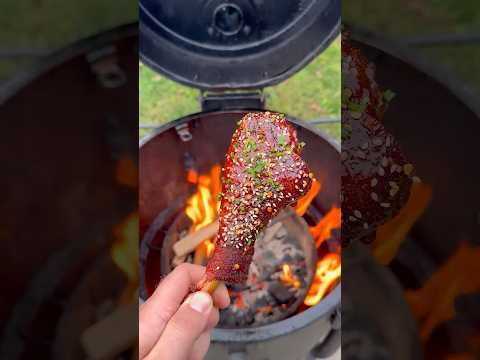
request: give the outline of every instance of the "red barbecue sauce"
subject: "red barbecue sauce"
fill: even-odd
[[[214,253],[207,266],[206,280],[214,279],[230,283],[241,283],[246,281],[254,252],[254,246],[257,235],[280,211],[306,194],[311,186],[313,175],[300,156],[302,144],[298,143],[296,132],[283,115],[274,113],[248,113],[241,120],[237,129],[233,135],[222,172],[222,188],[220,214],[220,224]]]
[[[346,245],[353,240],[359,239],[366,241],[374,238],[376,228],[396,215],[408,200],[414,173],[413,168],[400,148],[399,144],[383,125],[383,116],[392,93],[380,91],[375,79],[375,68],[360,51],[350,44],[348,35],[342,35],[342,152],[341,156],[342,166],[342,186],[341,195],[342,217],[342,243]]]

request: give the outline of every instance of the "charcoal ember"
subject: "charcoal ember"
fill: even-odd
[[[260,296],[260,297],[256,299],[256,306],[261,308],[265,307],[269,305],[269,300],[267,296]]]
[[[267,321],[274,316],[274,309],[271,307],[267,308],[269,309],[262,309],[262,311],[257,311],[255,315],[255,322],[258,323],[262,323]]]
[[[234,314],[224,310],[220,311],[220,323],[222,323],[222,326],[230,328],[242,327],[246,327],[251,325],[255,323],[255,313],[250,310],[244,310]]]
[[[288,253],[286,254],[285,254],[284,258],[284,262],[290,263],[294,261],[294,260],[298,260],[303,257],[300,256],[302,255],[296,254],[295,258],[293,257]]]
[[[269,288],[268,289],[269,291],[279,304],[287,304],[291,302],[293,300],[295,300],[295,294],[288,289],[283,283],[279,282],[273,282],[269,284]]]
[[[290,215],[286,217],[281,227],[275,226],[275,232],[287,228],[285,235],[278,238],[271,232],[265,241],[265,232],[259,235],[255,245],[255,254],[249,270],[247,281],[243,284],[231,284],[227,285],[230,291],[232,301],[228,308],[221,311],[219,326],[224,328],[241,327],[253,327],[268,324],[283,319],[295,310],[305,296],[308,289],[308,273],[305,254],[299,242],[299,237],[292,227],[286,225],[291,224],[286,220],[298,216],[291,210]],[[299,288],[295,288],[290,284],[282,282],[283,264],[288,264],[291,272],[299,283]],[[273,289],[276,293],[277,299],[272,293],[272,284],[276,284]],[[304,228],[308,233],[308,228]]]

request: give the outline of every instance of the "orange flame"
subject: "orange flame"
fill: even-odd
[[[315,273],[313,282],[303,303],[308,306],[312,306],[315,305],[322,300],[335,285],[341,274],[341,259],[339,253],[340,247],[337,248],[338,253],[329,253],[317,262],[316,272]],[[334,206],[319,222],[316,226],[310,227],[310,231],[315,241],[316,247],[319,248],[327,240],[331,237],[332,230],[341,227],[341,209]]]
[[[313,282],[303,303],[308,306],[313,306],[320,302],[330,289],[335,285],[341,274],[341,265],[340,256],[331,252],[325,256],[322,260],[318,260]],[[331,237],[332,230],[340,227],[341,223],[341,210],[334,206],[320,221],[318,224],[309,229],[314,239],[316,247],[319,248],[325,240]],[[299,216],[303,216],[314,199],[321,190],[321,183],[314,179],[311,187],[309,191],[304,197],[299,200],[295,210]],[[290,268],[286,269],[284,264],[284,275],[287,279]]]
[[[246,304],[243,296],[242,293],[238,293],[235,301],[234,304],[237,308],[242,309],[246,308],[247,306],[247,304]]]
[[[191,232],[197,231],[213,222],[217,218],[220,206],[220,202],[217,197],[221,190],[221,184],[220,180],[221,172],[221,166],[217,164],[213,166],[208,175],[203,174],[199,175],[193,170],[187,171],[187,180],[191,183],[197,184],[197,190],[187,201],[185,212],[192,222]],[[215,246],[213,239],[207,239],[196,248],[196,262],[201,263],[204,257],[209,258],[213,253]]]
[[[293,286],[294,288],[298,288],[301,286],[300,282],[292,272],[290,266],[286,263],[282,265],[282,270],[283,272],[281,276],[281,281],[287,285],[289,286]]]
[[[318,261],[314,281],[304,301],[305,305],[312,306],[320,302],[330,289],[334,287],[341,274],[341,262],[340,255],[332,253],[328,253],[322,260]]]
[[[320,182],[315,179],[313,179],[311,188],[310,189],[306,195],[304,196],[299,200],[295,209],[296,213],[300,216],[303,216],[307,210],[310,204],[314,199],[317,195],[321,189],[321,185]]]
[[[341,223],[341,209],[334,206],[320,221],[318,224],[310,228],[310,231],[315,240],[317,248],[319,248],[323,242],[331,237],[331,232],[335,229],[340,227]]]
[[[214,208],[216,211],[217,215],[218,215],[220,208],[220,201],[218,200],[218,196],[221,191],[221,169],[220,165],[217,164],[212,167],[210,174],[211,184],[211,191],[213,196],[214,204]]]
[[[128,216],[125,220],[113,228],[113,233],[115,240],[110,250],[110,253],[114,263],[125,273],[129,282],[137,284],[138,280],[138,232],[139,220],[138,213],[134,212]]]
[[[214,249],[215,249],[215,245],[213,241],[209,239],[204,242],[204,245],[206,249],[206,257],[209,258],[210,258],[213,253]]]
[[[432,187],[422,182],[419,183],[415,182],[411,186],[409,199],[405,205],[397,215],[386,223],[382,225],[377,229],[376,238],[372,245],[373,255],[381,264],[386,265],[390,263],[394,258],[407,235],[415,223],[425,211],[429,204],[432,196]]]
[[[198,181],[198,174],[195,170],[189,169],[187,173],[187,180],[189,183],[196,184]]]
[[[406,298],[411,308],[413,313],[420,325],[420,337],[425,341],[429,338],[435,328],[440,324],[455,317],[455,308],[454,303],[456,298],[463,294],[474,293],[480,291],[480,277],[474,274],[480,274],[480,247],[462,243],[456,251],[430,278],[423,287],[417,290],[410,290],[406,292]]]
[[[217,215],[216,206],[217,201],[215,200],[211,190],[211,180],[209,176],[203,175],[199,175],[198,182],[197,192],[190,197],[187,202],[186,213],[188,217],[192,220],[193,224],[192,230],[195,231],[200,229],[208,225],[214,221]]]

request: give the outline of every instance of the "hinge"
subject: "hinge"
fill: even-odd
[[[262,88],[261,90],[225,92],[204,92],[202,91],[200,99],[202,111],[233,110],[249,110],[264,109],[265,103],[265,98]]]

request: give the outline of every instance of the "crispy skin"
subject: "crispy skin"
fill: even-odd
[[[295,202],[309,190],[312,182],[313,175],[300,156],[300,148],[295,131],[282,114],[264,113],[252,113],[244,116],[233,136],[232,141],[227,153],[222,175],[222,196],[220,214],[220,225],[214,253],[207,266],[207,280],[219,280],[231,283],[241,283],[246,281],[254,250],[255,238],[274,216],[287,206]]]
[[[343,82],[342,105],[342,177],[342,243],[346,246],[351,240],[360,239],[366,241],[373,239],[377,227],[396,215],[408,200],[413,177],[413,165],[409,163],[396,141],[383,125],[382,120],[387,104],[385,94],[381,92],[374,78],[375,68],[360,52],[349,43],[348,39],[342,37],[342,70]]]

